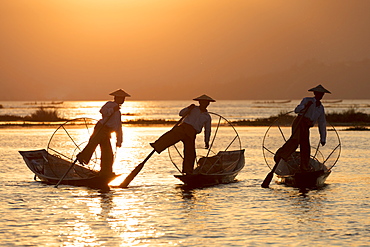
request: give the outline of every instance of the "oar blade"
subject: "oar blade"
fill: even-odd
[[[262,188],[269,188],[269,184],[271,183],[274,173],[272,170],[270,173],[269,172],[265,179],[261,185]]]
[[[136,167],[135,168],[125,179],[119,186],[121,188],[127,188],[130,183],[142,169],[144,165],[144,162],[141,163]]]
[[[135,177],[142,169],[147,160],[154,154],[155,150],[152,150],[150,154],[146,157],[144,161],[137,166],[135,168],[126,178],[119,186],[119,187],[123,188],[127,188],[130,183]]]

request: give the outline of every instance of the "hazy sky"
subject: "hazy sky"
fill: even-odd
[[[0,100],[94,100],[109,99],[109,93],[120,87],[132,95],[132,100],[147,99],[189,99],[205,93],[219,99],[255,99],[272,98],[271,94],[265,94],[270,88],[262,89],[256,86],[262,80],[252,81],[253,78],[288,70],[307,61],[314,60],[328,65],[340,63],[363,61],[370,58],[370,14],[370,1],[366,0],[153,0],[0,0]],[[345,98],[349,87],[358,87],[358,92],[352,93],[351,97],[368,98],[370,72],[364,72],[358,79],[347,83],[334,75],[325,78],[329,81],[321,81],[319,77],[312,76],[312,81],[291,79],[305,89],[322,84],[337,92],[334,98]],[[276,98],[299,98],[294,95],[276,95]],[[284,80],[276,80],[279,87],[285,88]],[[248,89],[251,93],[243,93],[239,88]],[[229,86],[228,95],[224,95],[224,88]]]

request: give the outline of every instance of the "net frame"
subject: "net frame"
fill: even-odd
[[[278,149],[282,146],[267,147],[266,143],[269,137],[270,139],[271,137],[270,135],[273,128],[277,128],[281,138],[286,142],[290,136],[287,139],[286,130],[284,134],[283,127],[289,126],[289,130],[290,129],[295,118],[296,117],[289,115],[295,111],[291,111],[284,113],[280,114],[267,129],[264,135],[262,143],[262,149],[264,160],[268,167],[271,169],[274,167],[275,163],[271,157],[273,157]],[[335,134],[333,134],[331,139],[337,143],[332,145],[332,150],[324,153],[321,149],[325,148],[320,145],[320,138],[317,142],[317,146],[311,146],[311,150],[314,149],[314,154],[310,158],[318,161],[327,167],[328,170],[330,170],[335,166],[339,159],[341,152],[341,141],[338,133],[334,126],[331,123],[327,122],[327,133],[331,132]],[[288,115],[291,120],[289,125],[283,119],[287,119]],[[312,132],[312,128],[317,127],[315,126],[311,128],[310,132]],[[310,142],[311,144],[314,142]],[[329,130],[328,125],[330,128]],[[276,150],[275,152],[273,150]]]
[[[83,149],[87,144],[96,124],[98,120],[92,118],[88,118],[82,117],[68,120],[63,123],[54,131],[49,140],[47,146],[47,151],[49,155],[55,156],[63,159],[68,161],[72,163],[76,159],[76,155],[83,150]],[[100,171],[100,150],[99,145],[94,152],[92,157],[88,164],[82,165],[89,170],[94,171]],[[78,169],[74,171],[78,173]]]
[[[241,150],[242,146],[240,137],[237,131],[230,121],[224,117],[216,113],[212,112],[207,112],[211,115],[212,121],[212,130],[215,126],[215,130],[211,132],[211,139],[209,147],[206,151],[205,155],[198,155],[205,149],[196,148],[197,157],[195,163],[199,166],[198,162],[200,158],[206,158],[202,160],[205,162],[210,155],[216,155],[220,151],[228,151],[231,146],[236,142],[236,150]],[[183,150],[182,143],[180,142],[168,148],[168,154],[171,162],[178,171],[183,174],[183,172],[179,169],[179,165],[178,163],[182,162],[184,158],[180,150]],[[218,134],[221,128],[226,126],[231,128],[233,134],[234,134],[228,144],[223,147],[215,147],[215,143]],[[212,116],[216,116],[215,120]]]

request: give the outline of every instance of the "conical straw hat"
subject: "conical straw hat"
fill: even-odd
[[[205,100],[212,102],[217,102],[215,100],[208,96],[204,94],[198,97],[193,99],[194,100],[196,101]]]
[[[109,94],[110,95],[120,97],[131,97],[130,95],[121,89],[117,90]]]
[[[319,92],[323,93],[327,93],[331,94],[331,92],[326,89],[321,85],[319,85],[315,87],[308,90],[308,91]]]

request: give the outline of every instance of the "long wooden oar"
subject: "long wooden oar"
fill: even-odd
[[[58,182],[55,186],[56,189],[59,185],[64,179],[69,172],[75,164],[77,161],[77,157],[75,160],[70,166]]]
[[[271,171],[270,171],[261,185],[262,188],[269,188],[269,185],[271,182],[276,169],[279,163],[275,163],[275,164]]]
[[[145,158],[143,162],[142,162],[137,166],[134,169],[125,179],[119,186],[119,187],[123,188],[127,188],[130,183],[142,169],[147,160],[154,154],[155,150],[152,150],[150,154]],[[172,129],[178,126],[183,120],[187,115],[189,115],[192,109],[190,109],[185,115],[181,117],[181,118],[172,128]]]
[[[127,188],[130,183],[142,169],[147,160],[154,154],[155,150],[153,149],[149,155],[145,158],[143,162],[142,162],[137,166],[134,169],[125,179],[119,186],[119,187],[123,188]]]
[[[265,188],[269,188],[269,185],[271,182],[276,169],[279,163],[280,162],[276,162],[274,166],[270,172],[268,174],[261,185],[261,187]],[[299,121],[298,119],[297,127],[294,132],[291,136],[294,136],[299,127],[301,121],[308,109],[310,105],[309,105],[304,111],[302,115],[301,114]]]

